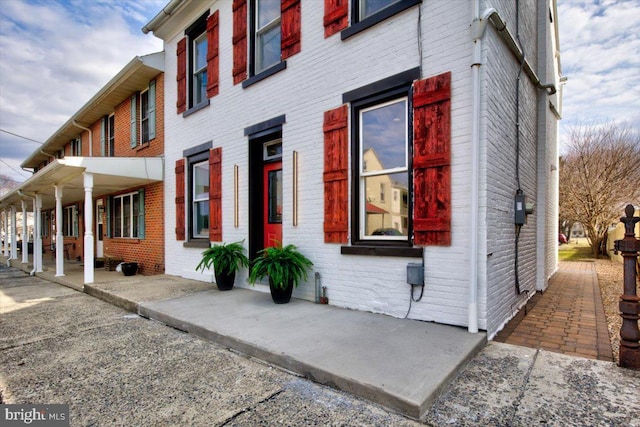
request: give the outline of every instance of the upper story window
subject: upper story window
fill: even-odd
[[[254,59],[252,75],[258,74],[274,65],[278,64],[281,60],[281,18],[280,11],[281,7],[280,0],[254,0],[254,14],[253,25],[255,30],[253,36],[253,44],[254,48],[253,55]]]
[[[401,0],[356,0],[354,3],[354,8],[357,7],[357,21],[360,21],[370,16],[395,3],[397,3]]]
[[[115,156],[115,115],[111,114],[108,118],[107,136],[108,144],[108,153],[107,155],[112,157]]]
[[[184,31],[185,37],[178,41],[176,48],[177,64],[176,80],[177,84],[177,100],[176,105],[178,115],[183,113],[185,117],[209,105],[209,98],[215,97],[219,92],[219,11],[217,10],[211,14],[207,11]]]
[[[349,21],[349,10],[348,3],[343,0],[325,0],[324,21],[326,38],[338,32],[341,32],[341,39],[344,40],[397,14],[415,5],[419,4],[423,0],[351,0],[351,18]]]
[[[81,156],[81,138],[79,137],[70,142],[71,149],[71,156]]]
[[[199,104],[206,100],[207,78],[207,36],[203,28],[201,33],[194,41],[191,49],[192,55],[192,74],[190,77],[190,85],[192,89],[192,96],[190,106]]]
[[[140,118],[139,122],[140,130],[139,142],[135,133],[132,133],[132,137],[131,144],[132,148],[138,145],[147,143],[156,137],[156,89],[155,81],[151,81],[148,88],[139,94],[140,106],[139,112]],[[137,112],[136,108],[132,108],[132,125],[137,125],[137,121],[135,116]],[[135,103],[131,105],[135,107]]]

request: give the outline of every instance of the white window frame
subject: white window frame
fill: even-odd
[[[149,92],[148,88],[140,92],[139,100],[140,106],[140,124],[138,145],[144,144],[150,141],[149,114],[149,102],[148,98]],[[147,130],[146,139],[143,129],[146,121],[147,126]],[[146,99],[146,107],[143,100]]]
[[[374,15],[396,3],[397,3],[401,0],[393,0],[388,4],[377,10],[372,12],[367,15],[363,15],[366,8],[366,4],[370,1],[368,0],[358,0],[358,21],[361,21],[369,17]]]
[[[359,238],[362,240],[407,240],[408,236],[388,236],[384,235],[366,236],[366,205],[367,201],[366,186],[366,178],[384,175],[391,175],[397,173],[406,173],[408,176],[409,168],[409,116],[408,111],[409,101],[408,96],[402,96],[389,101],[383,102],[358,110],[359,120],[358,138],[359,154],[359,162],[360,167],[359,174],[359,199],[358,203],[359,215]],[[407,125],[404,129],[405,151],[404,166],[372,171],[365,171],[366,163],[364,160],[364,143],[363,138],[364,132],[364,125],[363,114],[370,111],[382,108],[386,106],[395,104],[405,102],[405,122]]]
[[[115,125],[115,113],[111,113],[108,117],[107,122],[107,138],[106,157],[112,157],[116,154],[111,150],[115,151],[115,132],[116,134]],[[112,132],[111,125],[113,121],[113,130]],[[113,140],[113,145],[112,143]]]
[[[63,208],[63,228],[62,233],[64,237],[77,237],[75,231],[77,227],[77,209],[76,205],[71,205]]]
[[[208,62],[206,58],[208,42],[207,37],[207,32],[205,31],[192,40],[193,45],[192,49],[193,55],[192,62],[193,66],[192,75],[192,85],[193,107],[207,100],[206,88],[207,70],[207,64]],[[205,59],[204,63],[201,67],[197,68],[198,48],[198,44],[203,42],[204,49],[205,51]],[[200,93],[199,76],[205,75],[205,86],[203,92]]]
[[[281,13],[276,17],[261,27],[258,27],[259,23],[259,17],[258,13],[260,0],[255,0],[254,5],[254,20],[255,24],[254,45],[254,56],[255,60],[254,69],[254,74],[258,74],[263,71],[279,63],[280,61],[273,64],[265,65],[261,56],[260,41],[263,35],[276,27],[281,28]]]
[[[113,196],[113,210],[112,214],[113,218],[113,229],[112,231],[114,238],[134,239],[138,239],[138,229],[137,225],[138,217],[135,213],[135,208],[139,202],[139,192],[134,192]],[[124,200],[129,197],[129,219],[130,217],[129,225],[127,230],[129,235],[125,235],[125,205]],[[120,213],[116,213],[116,200],[120,199]],[[119,215],[120,224],[116,224],[116,219]]]
[[[191,171],[190,169],[192,183],[190,191],[191,199],[191,237],[198,239],[199,238],[209,238],[209,233],[197,233],[197,209],[197,205],[204,202],[208,204],[209,200],[209,191],[201,193],[199,198],[196,192],[196,174],[195,172],[196,168],[202,165],[206,165],[207,171],[207,180],[210,174],[209,167],[209,159],[191,164]],[[211,225],[211,217],[210,219],[211,212],[209,212],[209,228]]]

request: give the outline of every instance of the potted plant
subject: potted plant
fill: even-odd
[[[208,269],[213,265],[215,278],[217,287],[221,291],[231,290],[234,284],[236,271],[243,267],[248,266],[249,262],[248,258],[244,254],[245,249],[242,245],[243,241],[226,244],[215,245],[202,252],[202,258],[196,268],[197,271]]]
[[[272,299],[277,305],[290,302],[293,286],[297,287],[300,279],[307,280],[307,270],[310,270],[313,263],[301,253],[298,251],[296,246],[290,244],[284,247],[280,246],[268,247],[258,252],[259,256],[253,263],[249,278],[249,282],[253,284],[268,275]]]

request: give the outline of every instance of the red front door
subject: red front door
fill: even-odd
[[[264,239],[263,241],[264,247],[276,246],[282,244],[282,161],[266,163],[263,168],[263,177],[264,187],[263,195],[264,201],[263,207]]]

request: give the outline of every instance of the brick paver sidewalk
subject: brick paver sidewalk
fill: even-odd
[[[527,305],[526,310],[522,310],[494,339],[496,341],[583,357],[613,361],[612,351],[594,263],[588,262],[560,262],[559,269],[550,280],[547,290],[533,296]]]

